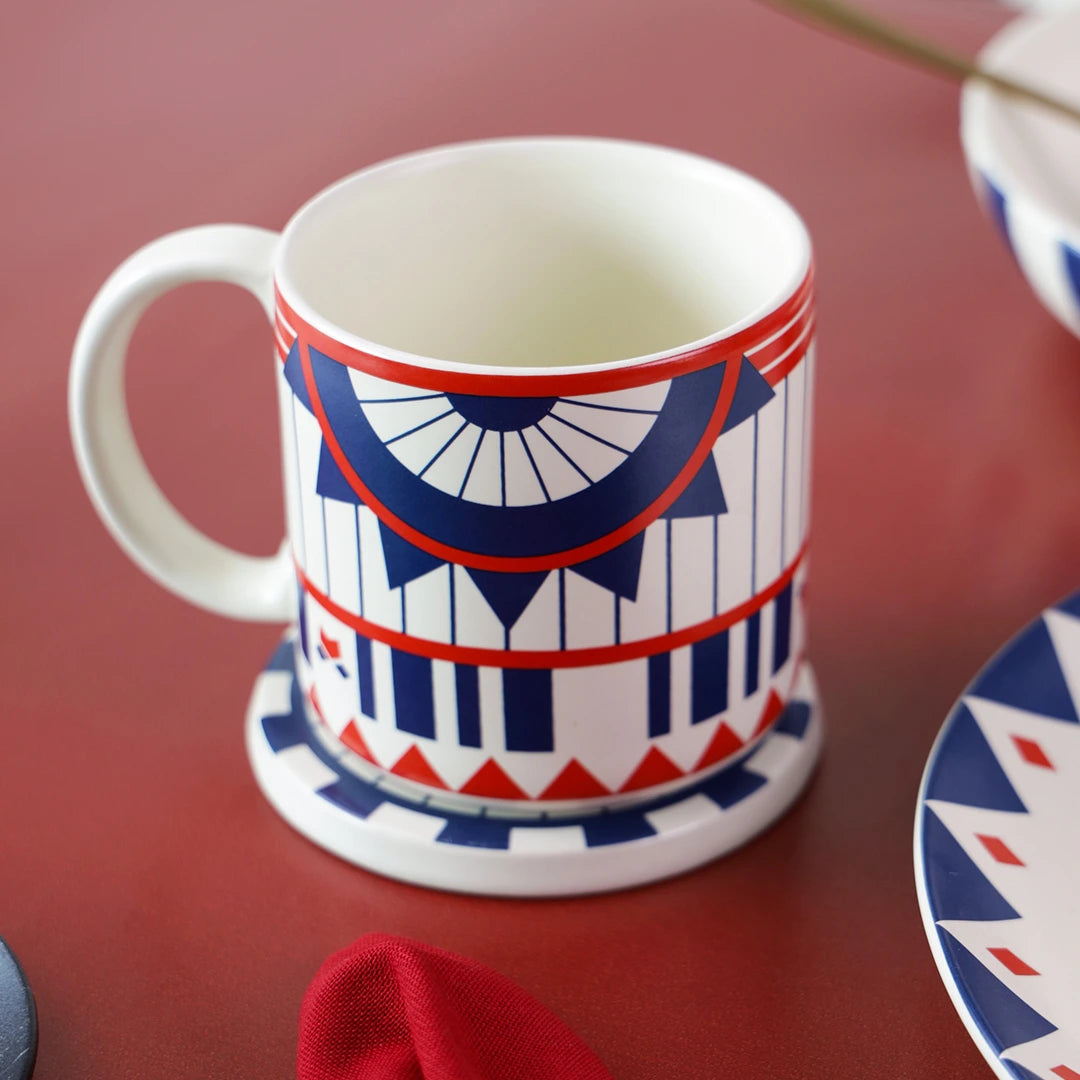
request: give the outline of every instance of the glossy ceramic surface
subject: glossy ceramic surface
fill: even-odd
[[[207,226],[165,236],[135,253],[108,279],[85,315],[72,356],[69,409],[77,462],[104,524],[146,572],[194,603],[234,616],[298,622],[296,673],[309,715],[366,763],[475,813],[484,805],[540,814],[626,805],[694,784],[751,752],[782,715],[803,658],[815,354],[814,278],[808,232],[790,205],[754,177],[704,157],[628,140],[541,137],[482,141],[419,152],[360,170],[306,202],[279,236],[246,226]],[[123,370],[130,329],[147,304],[182,281],[227,280],[256,294],[273,319],[288,541],[276,557],[255,559],[200,534],[167,500],[138,453],[123,397]]]
[[[778,309],[727,340],[648,364],[604,370],[445,371],[381,359],[336,344],[280,304],[277,320],[280,398],[288,515],[299,580],[298,670],[306,699],[337,738],[373,764],[447,795],[537,807],[617,803],[684,784],[748,752],[784,709],[805,645],[805,583],[814,352],[812,287],[809,277]]]
[[[1074,333],[1080,335],[1080,124],[1033,104],[1010,99],[980,83],[968,81],[963,90],[961,106],[961,136],[972,182],[980,201],[1005,240],[1020,269],[1043,304]],[[1080,105],[1080,66],[1075,62],[1080,46],[1080,10],[1073,8],[1020,18],[1001,31],[979,55],[982,66],[1052,93],[1064,100]]]
[[[915,836],[916,874],[921,911],[935,960],[964,1023],[998,1075],[1009,1080],[1073,1080],[1080,1075],[1080,930],[1075,913],[1080,867],[1080,593],[1042,615],[1011,641],[976,678],[947,719],[927,764],[918,805]]]
[[[620,808],[536,816],[507,806],[462,809],[460,799],[447,798],[380,770],[341,744],[322,720],[309,721],[296,675],[294,642],[284,641],[256,683],[247,714],[247,746],[255,774],[267,798],[296,829],[338,856],[388,876],[449,890],[500,895],[561,895],[604,891],[652,881],[679,873],[736,847],[769,825],[798,795],[808,779],[820,749],[823,727],[811,668],[803,662],[789,703],[758,747],[740,762],[667,796]]]

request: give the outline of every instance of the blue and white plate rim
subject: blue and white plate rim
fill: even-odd
[[[942,940],[945,931],[939,927],[935,901],[927,881],[926,851],[924,845],[928,790],[944,748],[952,735],[959,715],[974,687],[1006,661],[1012,648],[1022,636],[1044,621],[1047,612],[1059,612],[1080,619],[1080,590],[1065,596],[1039,613],[1002,644],[972,678],[949,711],[934,740],[921,776],[916,805],[913,836],[913,849],[916,893],[920,915],[934,961],[950,998],[970,1036],[995,1074],[1002,1080],[1016,1080],[1019,1076],[1032,1074],[1013,1069],[991,1042],[993,1034],[981,1017],[982,1003],[966,991],[954,965],[946,953]]]

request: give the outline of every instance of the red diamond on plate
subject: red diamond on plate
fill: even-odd
[[[976,834],[977,838],[996,861],[1000,863],[1018,866],[1024,866],[1023,861],[998,837]]]
[[[1049,769],[1053,769],[1055,767],[1037,742],[1013,734],[1012,739],[1022,758],[1030,764]]]
[[[1039,975],[1038,971],[1019,958],[1016,954],[1007,948],[999,947],[987,949],[995,958],[1013,974],[1025,976]]]

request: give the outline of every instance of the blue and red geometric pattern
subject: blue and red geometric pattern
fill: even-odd
[[[1045,612],[1001,651],[975,680],[948,718],[928,763],[920,797],[916,833],[917,880],[920,902],[934,957],[967,1027],[999,1076],[1021,1080],[1072,1080],[1080,1075],[1080,939],[1076,929],[1075,903],[1080,867],[1080,594]]]
[[[258,714],[255,718],[261,740],[271,753],[293,763],[296,775],[307,777],[311,792],[346,816],[364,822],[379,811],[392,820],[407,813],[412,836],[424,835],[427,843],[506,851],[523,849],[543,833],[563,852],[627,844],[657,836],[679,820],[685,825],[690,808],[698,808],[703,798],[714,812],[729,810],[763,792],[786,759],[821,723],[813,717],[812,696],[806,688],[797,693],[775,720],[771,742],[735,765],[666,796],[637,802],[622,809],[604,809],[584,814],[558,814],[543,812],[526,819],[517,814],[501,816],[500,811],[489,806],[463,810],[434,793],[427,795],[368,764],[354,753],[333,745],[307,718],[295,673],[293,642],[287,641],[278,646],[261,679],[254,701]],[[388,806],[397,810],[387,815]]]
[[[730,337],[646,364],[564,370],[462,370],[370,356],[327,337],[279,301],[277,328],[287,505],[300,591],[301,678],[310,709],[339,740],[376,765],[434,788],[491,798],[559,801],[603,798],[682,780],[747,752],[775,719],[793,681],[804,640],[801,592],[805,571],[814,314],[811,273],[775,311]],[[601,699],[611,703],[606,715],[582,712]]]

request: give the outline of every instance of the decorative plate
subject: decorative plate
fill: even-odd
[[[915,830],[916,881],[923,920],[937,965],[960,1016],[997,1075],[1008,1080],[1080,1080],[1080,787],[1080,597],[1080,592],[1043,614],[1015,638],[979,674],[949,715],[929,757],[919,796]]]

